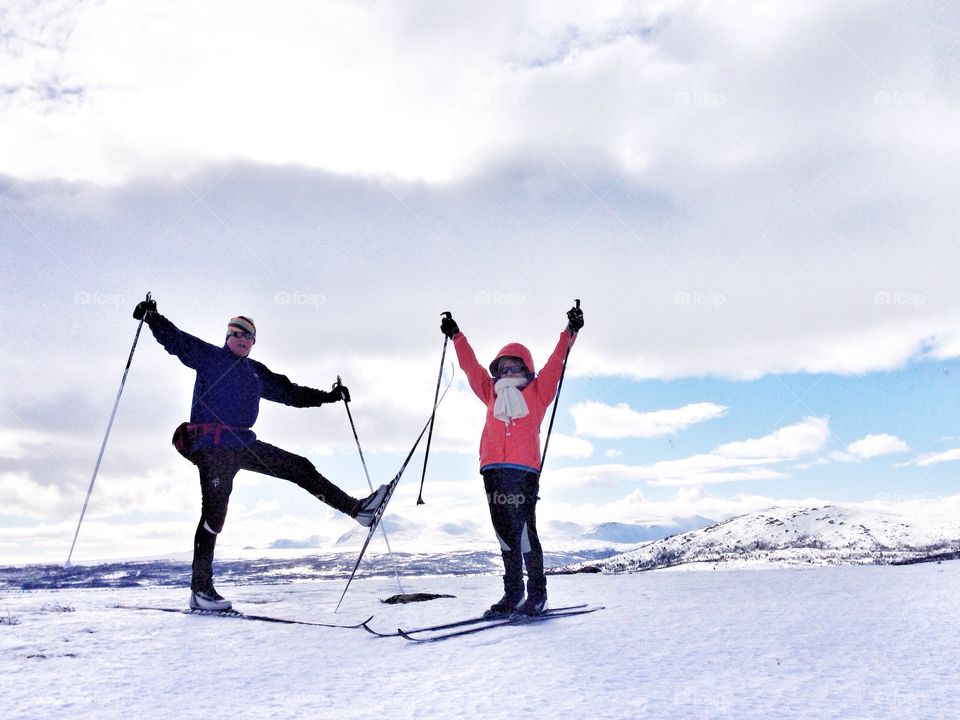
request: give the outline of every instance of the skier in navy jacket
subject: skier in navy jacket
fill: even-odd
[[[238,316],[230,320],[224,345],[219,347],[201,340],[179,329],[169,320],[157,312],[155,300],[140,302],[134,311],[134,318],[144,320],[163,347],[196,373],[190,421],[180,426],[174,436],[174,443],[179,451],[199,467],[203,511],[195,533],[190,607],[204,610],[228,610],[233,606],[213,588],[212,565],[217,535],[222,531],[235,475],[243,469],[284,479],[295,483],[322,501],[368,527],[386,492],[385,485],[363,500],[352,497],[321,475],[309,460],[259,440],[251,428],[257,419],[260,398],[300,408],[351,399],[346,386],[338,385],[330,392],[298,385],[248,356],[256,340],[256,328],[250,317]]]

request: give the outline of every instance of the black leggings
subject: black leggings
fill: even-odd
[[[535,512],[539,487],[539,472],[510,468],[496,468],[483,471],[484,482],[492,523],[500,544],[505,571],[504,580],[505,593],[522,596],[524,589],[522,566],[526,565],[527,575],[527,595],[538,595],[545,592],[546,584],[543,563],[543,554],[537,531]]]
[[[250,447],[212,448],[199,451],[196,456],[196,463],[199,469],[202,499],[202,512],[195,536],[191,590],[202,591],[212,587],[212,564],[217,535],[223,530],[234,478],[241,469],[276,477],[295,483],[325,503],[344,513],[353,515],[358,502],[320,474],[309,460],[264,442],[256,441]]]

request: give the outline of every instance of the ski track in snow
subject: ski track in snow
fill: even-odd
[[[851,567],[559,576],[548,580],[552,605],[587,603],[606,605],[602,612],[522,627],[504,627],[438,643],[414,644],[399,638],[376,638],[361,629],[333,629],[111,608],[116,604],[185,607],[188,591],[169,587],[6,591],[0,596],[0,690],[5,718],[322,718],[846,718],[960,718],[960,658],[956,629],[960,624],[960,562],[907,567]],[[477,575],[406,577],[406,592],[450,593],[458,597],[404,605],[379,603],[398,589],[391,578],[356,579],[338,615],[332,612],[344,584],[339,580],[219,588],[241,609],[251,613],[346,624],[374,615],[371,626],[386,631],[474,616],[500,594],[499,577]]]

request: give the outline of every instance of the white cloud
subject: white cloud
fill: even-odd
[[[50,434],[28,429],[7,427],[0,430],[0,458],[15,460],[23,459],[29,455],[36,454],[41,446],[49,446],[53,441],[62,440]]]
[[[829,436],[829,424],[826,418],[807,417],[800,423],[779,429],[769,435],[756,439],[722,445],[715,449],[714,453],[723,457],[746,458],[790,459],[816,452],[822,448]]]
[[[270,163],[301,163],[339,173],[444,181],[478,167],[492,154],[502,154],[523,135],[521,108],[553,65],[565,75],[578,71],[561,60],[630,36],[616,26],[643,21],[623,2],[585,12],[572,3],[559,13],[538,4],[459,5],[454,13],[439,6],[291,3],[269,16],[223,0],[204,3],[143,2],[134,7],[110,0],[55,15],[25,6],[4,16],[8,40],[0,64],[8,101],[0,131],[0,154],[8,163],[0,171],[31,177],[62,177],[114,181],[142,173],[181,173],[213,159],[239,159]],[[463,62],[462,48],[471,47],[470,63]]]
[[[35,518],[54,516],[64,511],[66,499],[63,488],[55,485],[43,485],[35,481],[26,472],[5,472],[0,475],[0,495],[3,499],[2,513],[15,516],[23,516]]]
[[[554,432],[551,436],[548,451],[549,457],[554,458],[559,457],[582,458],[588,458],[592,456],[593,452],[593,445],[589,442],[581,438]]]
[[[655,486],[700,486],[708,484],[781,479],[789,477],[789,475],[775,470],[765,469],[697,473],[693,472],[681,474],[673,477],[665,476],[650,480],[649,484]]]
[[[887,434],[870,434],[865,437],[849,445],[847,451],[857,458],[868,459],[884,455],[908,452],[910,449],[906,442],[894,436]]]
[[[829,436],[829,424],[826,418],[809,417],[796,424],[779,429],[764,437],[719,446],[709,453],[699,454],[676,460],[671,460],[636,466],[617,464],[565,468],[556,472],[556,482],[569,486],[609,485],[625,482],[647,481],[652,486],[692,486],[730,482],[782,479],[789,476],[772,466],[821,451]]]
[[[653,438],[676,434],[694,424],[721,417],[726,414],[728,407],[708,402],[689,404],[680,408],[647,412],[639,412],[622,403],[613,406],[594,401],[579,402],[570,408],[570,412],[575,421],[577,434],[600,438]]]
[[[947,451],[922,457],[916,461],[916,465],[921,466],[927,466],[946,462],[950,462],[960,460],[960,448],[956,448]]]
[[[856,456],[847,452],[836,451],[832,451],[824,458],[819,459],[824,463],[830,462],[847,463],[853,463],[860,462],[862,458]]]

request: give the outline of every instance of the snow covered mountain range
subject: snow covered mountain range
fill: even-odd
[[[550,521],[538,523],[540,537],[551,551],[609,550],[611,554],[630,549],[636,545],[714,524],[714,520],[698,516],[673,518],[667,522],[655,523],[632,523],[608,522],[593,526],[569,521]],[[488,519],[451,521],[437,523],[419,522],[402,515],[392,515],[384,518],[383,524],[395,549],[411,552],[425,552],[495,549],[496,543]],[[359,548],[367,534],[366,528],[357,526],[342,534],[333,544],[319,536],[302,540],[278,539],[271,544],[270,549],[320,549],[331,551]]]
[[[606,572],[633,572],[685,565],[704,568],[748,566],[799,566],[853,564],[896,564],[960,553],[960,514],[931,515],[906,509],[899,513],[872,510],[862,506],[825,505],[814,507],[781,507],[733,518],[726,521],[651,542],[631,551],[594,563]]]
[[[564,574],[588,569],[612,573],[635,572],[665,568],[810,567],[820,565],[900,564],[935,559],[960,559],[960,510],[951,503],[920,503],[877,506],[867,504],[779,507],[714,523],[703,517],[680,518],[661,524],[604,523],[593,528],[570,522],[546,522],[544,530],[547,571]],[[395,552],[391,555],[375,547],[364,558],[364,576],[465,574],[501,572],[499,554],[491,545],[488,529],[478,521],[475,528],[460,524],[428,528],[396,518],[385,519]],[[334,547],[322,547],[320,539],[295,542],[279,540],[270,548],[245,548],[218,560],[218,574],[226,583],[284,583],[311,579],[347,577],[366,531],[360,527],[344,534]],[[189,557],[79,564],[66,568],[59,565],[0,567],[0,590],[77,587],[180,586],[189,575]],[[431,550],[418,549],[415,545],[430,537]]]

